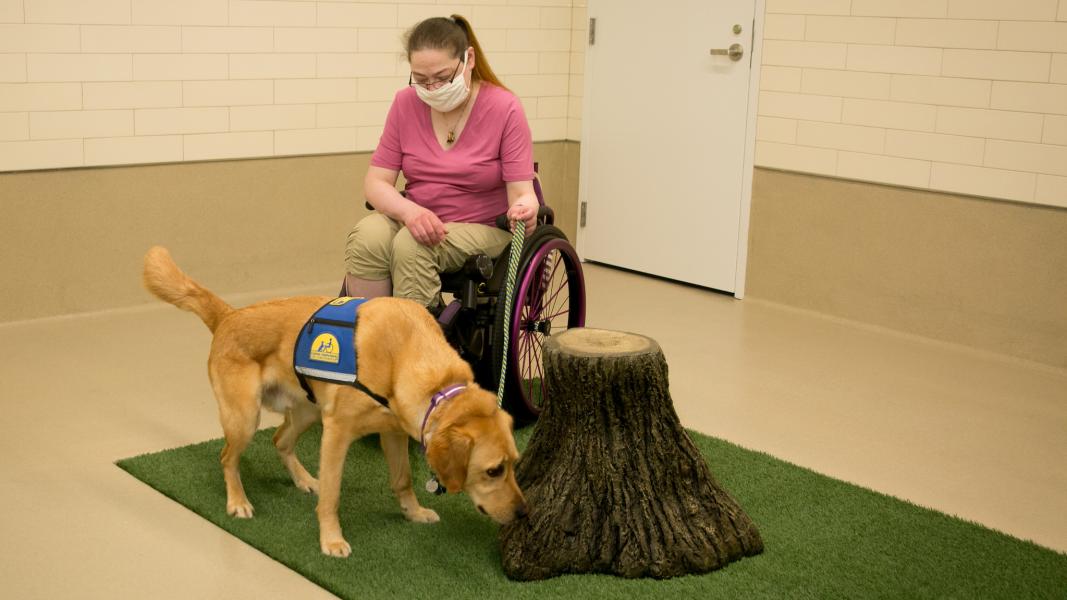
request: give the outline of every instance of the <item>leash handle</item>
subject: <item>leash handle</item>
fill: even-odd
[[[501,349],[502,355],[501,368],[497,392],[498,406],[502,408],[507,368],[507,361],[510,345],[510,329],[513,303],[514,299],[514,287],[520,254],[524,243],[525,231],[525,221],[516,221],[512,240],[505,286],[504,327],[504,341]]]

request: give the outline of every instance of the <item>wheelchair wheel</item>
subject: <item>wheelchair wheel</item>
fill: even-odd
[[[543,385],[542,348],[547,337],[571,328],[585,326],[585,285],[580,261],[565,235],[553,225],[541,225],[527,241],[516,275],[511,323],[504,323],[504,311],[500,309],[506,299],[506,289],[500,291],[494,336],[493,371],[499,376],[501,365],[501,353],[495,350],[503,346],[503,327],[508,327],[510,340],[505,388],[505,406],[518,422],[528,422],[537,419],[552,391]]]

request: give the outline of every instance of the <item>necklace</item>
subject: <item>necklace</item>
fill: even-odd
[[[463,104],[455,121],[449,129],[446,139],[446,144],[450,145],[454,143],[456,138],[455,131],[465,112],[468,104],[473,93],[473,90],[469,93]]]

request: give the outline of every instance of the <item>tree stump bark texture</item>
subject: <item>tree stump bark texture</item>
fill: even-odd
[[[681,425],[668,392],[667,363],[656,341],[642,335],[577,327],[547,339],[543,349],[545,385],[551,392],[526,450],[517,467],[518,480],[532,509],[528,518],[501,528],[500,539],[504,571],[515,580],[537,580],[570,573],[607,573],[629,578],[645,577],[664,578],[715,570],[743,557],[760,553],[764,547],[758,529],[736,502],[713,478],[705,461]]]

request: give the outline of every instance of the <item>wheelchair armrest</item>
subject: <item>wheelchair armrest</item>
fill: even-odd
[[[539,225],[554,224],[554,211],[551,207],[544,205],[539,207],[537,215],[537,222]],[[506,231],[510,231],[507,216],[508,215],[504,214],[498,216],[496,219],[496,226],[501,229]]]

